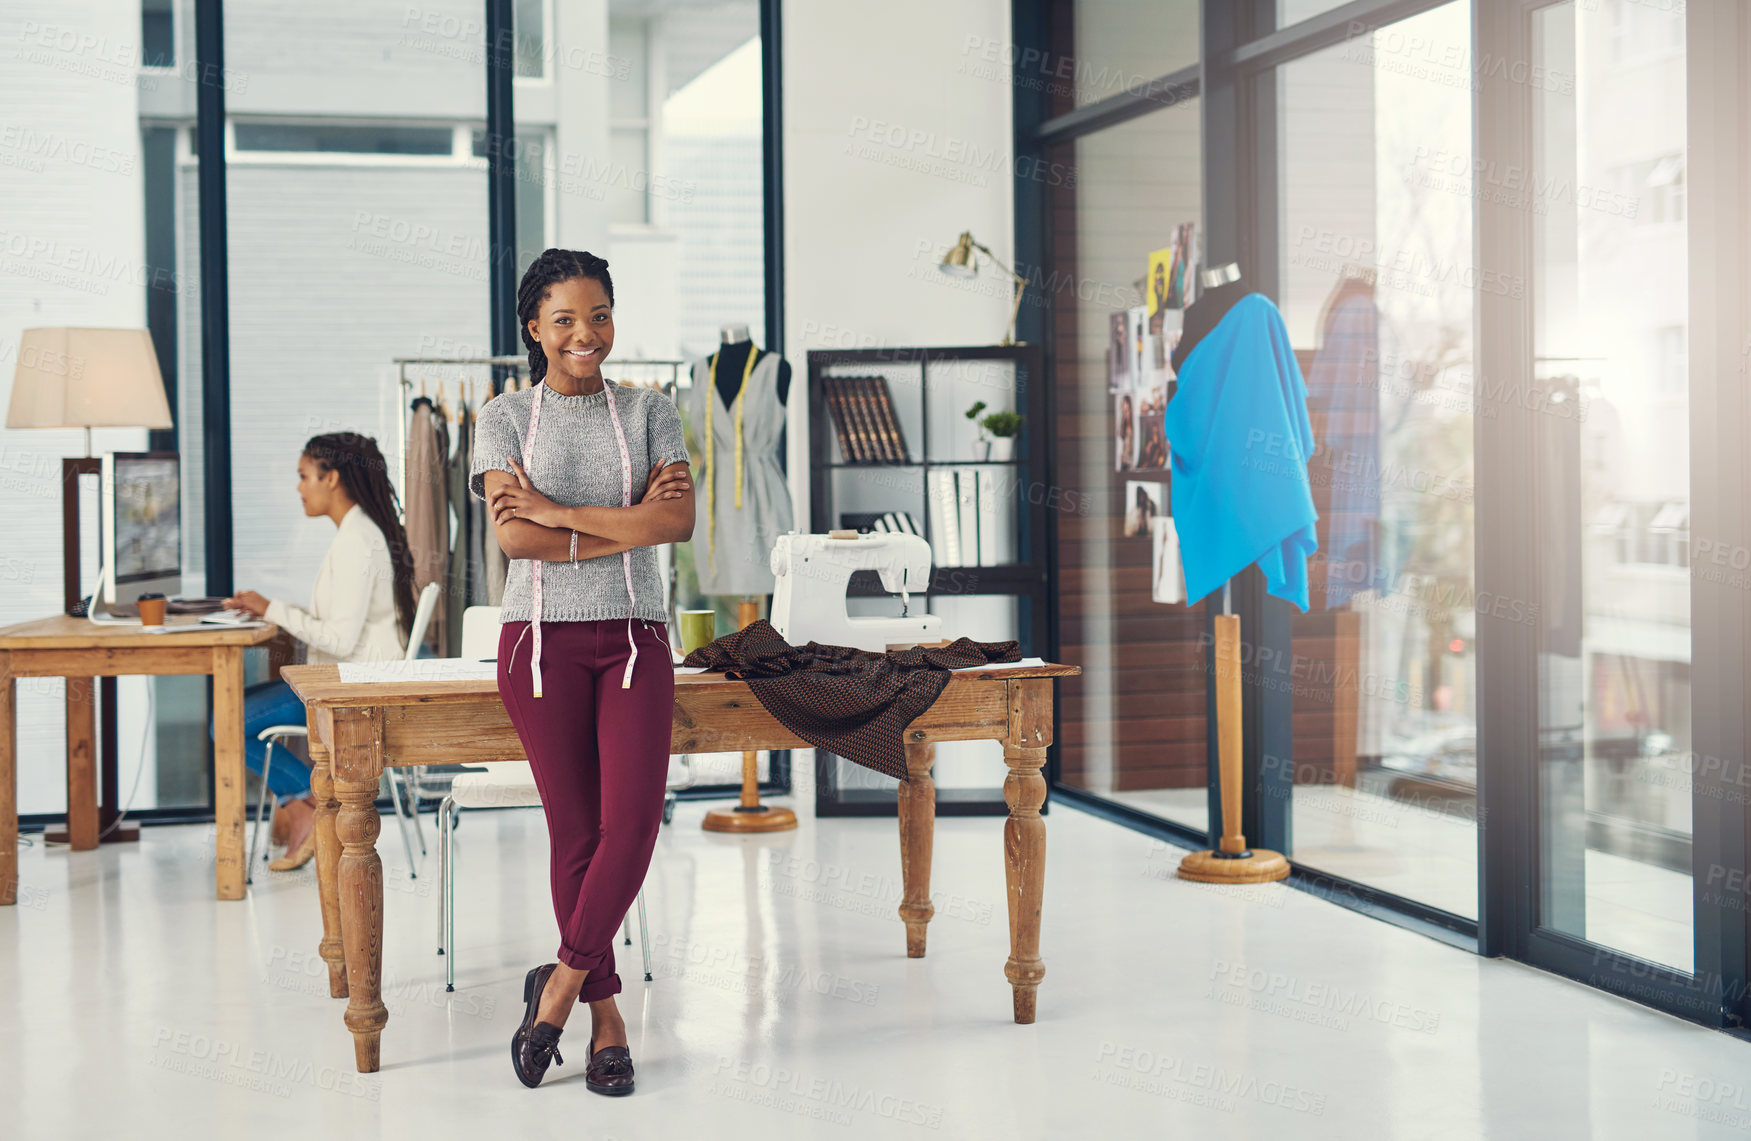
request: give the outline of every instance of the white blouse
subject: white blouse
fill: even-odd
[[[276,599],[268,603],[264,617],[307,645],[307,664],[401,659],[405,654],[405,640],[399,626],[394,600],[392,560],[384,535],[357,503],[343,518],[319,569],[308,608],[300,608]]]

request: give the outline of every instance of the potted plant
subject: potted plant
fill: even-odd
[[[965,417],[974,423],[979,432],[978,445],[978,459],[983,460],[988,459],[991,448],[991,441],[986,437],[984,426],[978,419],[979,415],[988,406],[982,401],[977,401],[964,413]]]
[[[998,411],[987,415],[980,421],[983,432],[989,433],[992,438],[987,444],[987,460],[1010,462],[1014,457],[1015,438],[1022,426],[1023,418],[1019,413],[1012,411]]]

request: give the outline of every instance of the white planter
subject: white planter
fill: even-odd
[[[988,459],[995,462],[1007,462],[1014,459],[1015,441],[1013,437],[992,437],[990,441],[990,447]]]

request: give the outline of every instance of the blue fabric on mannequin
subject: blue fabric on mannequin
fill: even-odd
[[[1240,300],[1191,352],[1178,372],[1176,394],[1167,407],[1165,428],[1171,451],[1172,513],[1180,540],[1189,603],[1195,603],[1256,561],[1265,577],[1268,593],[1308,610],[1309,594],[1306,560],[1317,548],[1317,520],[1306,467],[1315,445],[1306,406],[1306,389],[1280,312],[1264,294],[1254,293]]]

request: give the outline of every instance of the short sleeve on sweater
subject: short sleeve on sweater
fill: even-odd
[[[525,463],[521,448],[521,441],[509,411],[510,403],[499,397],[489,401],[481,407],[474,429],[473,456],[469,480],[469,488],[475,497],[485,499],[484,474],[490,470],[511,471],[507,458],[515,457],[519,463]]]
[[[660,460],[666,465],[690,460],[680,416],[674,401],[660,391],[654,391],[647,398],[646,422],[648,455],[653,465]]]

